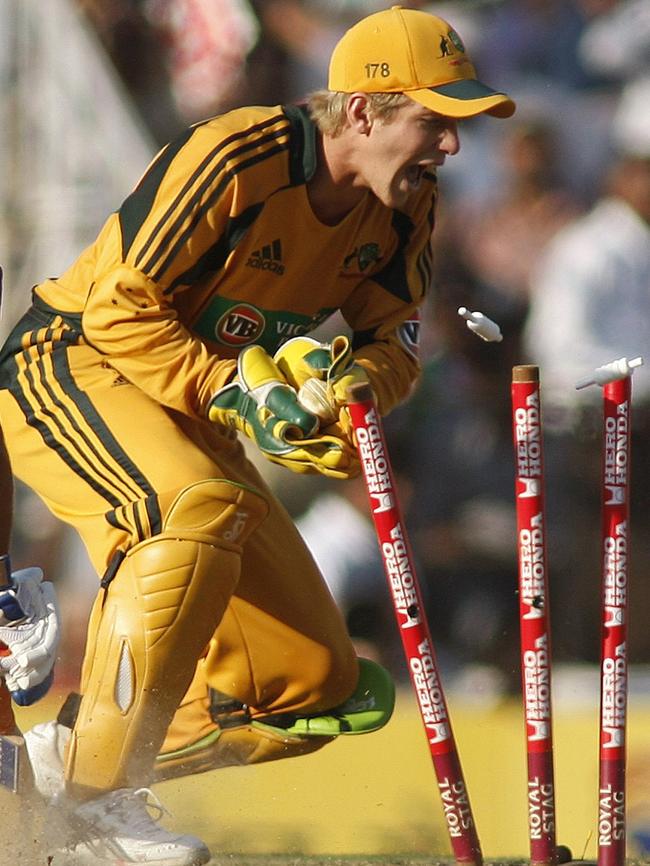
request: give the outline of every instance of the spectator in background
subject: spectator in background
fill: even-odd
[[[622,131],[628,129],[626,102],[615,118],[617,149],[601,195],[591,211],[556,234],[533,280],[530,314],[524,331],[528,360],[540,365],[547,427],[549,532],[558,547],[549,551],[558,571],[553,594],[558,616],[557,652],[577,658],[585,646],[591,648],[590,657],[596,659],[599,597],[595,587],[600,568],[597,545],[599,518],[599,488],[602,415],[600,388],[575,389],[576,382],[599,366],[621,357],[643,356],[650,344],[650,120],[647,103],[632,107],[637,136],[623,141]],[[634,475],[631,486],[631,504],[634,523],[642,526],[650,517],[650,497],[644,480],[650,471],[650,369],[646,366],[635,371],[633,383],[632,440]],[[650,552],[646,533],[633,536],[632,578],[650,568]],[[632,659],[642,653],[647,660],[650,644],[647,630],[633,630],[629,647]],[[643,610],[650,602],[646,581],[632,586],[636,605]],[[638,121],[645,117],[645,129]],[[570,630],[561,627],[571,622]]]
[[[558,175],[559,148],[554,129],[550,123],[540,118],[520,122],[505,135],[502,151],[501,182],[490,197],[479,202],[465,198],[455,201],[437,236],[439,243],[444,244],[445,255],[454,255],[470,273],[475,287],[475,300],[479,309],[489,308],[504,328],[519,330],[528,309],[531,272],[551,237],[581,210],[577,199]]]
[[[519,81],[519,86],[532,84],[553,83],[560,88],[581,89],[597,86],[602,80],[599,75],[585,68],[577,50],[582,35],[592,16],[612,5],[616,0],[506,0],[493,6],[485,16],[485,30],[479,55],[497,81]]]
[[[364,16],[388,7],[384,0],[256,0],[254,7],[267,37],[274,42],[284,51],[286,64],[285,75],[285,98],[292,101],[303,99],[307,93],[318,87],[326,74],[332,49],[345,30]],[[404,2],[400,5],[406,8],[418,8],[424,4]],[[440,14],[432,9],[432,14]]]
[[[259,23],[247,0],[147,0],[145,4],[146,14],[165,51],[165,64],[169,72],[172,94],[179,113],[184,120],[191,123],[230,108],[237,104],[246,78],[246,59],[259,38]]]
[[[260,36],[259,22],[247,0],[101,0],[77,0],[102,42],[130,94],[158,142],[164,143],[190,123],[247,101],[248,94],[247,61]]]
[[[645,0],[614,0],[601,14],[595,17],[583,33],[578,47],[580,56],[585,67],[616,82],[619,89],[618,106],[613,118],[613,137],[628,154],[647,155],[647,144],[650,107],[650,4]]]
[[[329,62],[329,56],[341,33],[353,21],[348,21],[346,25],[340,24],[340,14],[332,10],[298,0],[258,0],[257,11],[267,37],[284,52],[286,68],[284,85],[287,99],[296,100],[304,98],[305,94],[318,86],[318,82],[322,81]]]
[[[647,77],[650,60],[650,4],[645,0],[610,0],[602,3],[598,14],[594,15],[582,32],[578,45],[578,56],[584,68],[594,75],[605,77],[614,82],[625,84]]]
[[[540,117],[555,124],[562,152],[561,169],[573,192],[585,200],[591,200],[595,193],[594,180],[601,176],[605,165],[604,155],[612,112],[613,81],[608,72],[587,65],[579,50],[584,35],[591,22],[615,4],[616,0],[504,0],[504,2],[480,4],[482,22],[476,51],[480,61],[497,81],[516,81],[515,90],[521,103]]]
[[[575,391],[575,383],[597,366],[621,356],[641,355],[650,342],[650,318],[647,314],[650,301],[650,143],[645,156],[639,153],[636,141],[632,153],[619,153],[611,166],[602,196],[590,212],[558,233],[542,260],[532,283],[531,306],[525,337],[528,354],[543,366],[546,402],[572,411],[594,401],[594,391]],[[640,371],[636,381],[636,400],[650,401],[650,378],[646,371]]]
[[[185,125],[172,96],[170,75],[166,60],[165,48],[147,16],[144,0],[75,0],[95,31],[130,97],[158,143],[164,143]]]

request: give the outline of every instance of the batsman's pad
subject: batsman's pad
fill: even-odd
[[[285,454],[293,447],[292,443],[314,434],[318,427],[318,418],[299,403],[296,391],[286,380],[274,361],[261,346],[251,345],[242,350],[238,358],[237,374],[235,380],[218,391],[212,399],[208,412],[211,421],[236,428],[247,436],[268,456],[277,456]]]
[[[313,752],[340,735],[355,735],[373,732],[387,724],[393,713],[395,701],[395,687],[390,674],[379,664],[367,659],[359,659],[359,679],[353,695],[340,705],[329,712],[308,715],[286,714],[251,720],[245,706],[229,700],[231,715],[227,712],[216,714],[221,727],[188,747],[159,755],[156,762],[155,777],[157,781],[229,766],[260,763]]]
[[[302,336],[290,339],[280,347],[274,356],[274,360],[290,385],[294,387],[303,406],[320,418],[322,427],[340,421],[340,413],[347,403],[347,391],[350,386],[360,383],[368,384],[368,377],[364,368],[354,360],[349,338],[343,334],[333,338],[330,343],[321,343],[309,337]]]
[[[204,480],[183,489],[174,500],[160,534],[129,549],[114,578],[95,602],[89,626],[89,640],[82,672],[82,698],[67,757],[66,776],[73,793],[92,796],[104,790],[147,784],[170,722],[193,677],[196,663],[207,647],[239,578],[241,546],[267,513],[268,506],[259,493],[223,480]]]

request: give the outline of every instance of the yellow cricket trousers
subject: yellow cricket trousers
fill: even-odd
[[[206,654],[196,661],[195,678],[170,725],[162,752],[182,749],[215,731],[208,704],[208,688],[216,689],[247,705],[253,719],[276,713],[311,713],[330,709],[346,699],[355,688],[359,668],[342,616],[292,520],[247,457],[234,432],[168,410],[121,377],[79,334],[64,327],[33,328],[17,351],[5,357],[1,367],[0,418],[15,475],[37,492],[55,515],[77,529],[101,579],[118,551],[125,551],[158,533],[176,493],[204,479],[225,479],[256,490],[269,502],[269,514],[244,544],[240,578]],[[283,756],[282,750],[248,747],[245,756],[234,757],[231,762],[266,760]],[[312,742],[285,754],[309,751],[319,744]]]

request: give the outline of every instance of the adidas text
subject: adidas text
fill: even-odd
[[[246,263],[247,266],[259,269],[270,271],[279,275],[283,274],[285,270],[285,266],[281,263],[270,259],[263,259],[251,256]]]
[[[272,243],[266,244],[260,249],[254,250],[246,262],[246,266],[268,271],[280,275],[284,274],[285,268],[282,262],[282,245],[280,239],[275,239]]]

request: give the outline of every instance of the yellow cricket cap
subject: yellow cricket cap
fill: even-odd
[[[369,15],[350,28],[335,46],[330,62],[328,89],[341,92],[402,92],[436,113],[455,118],[465,118],[484,113],[503,118],[511,116],[515,110],[515,104],[506,94],[496,91],[477,80],[475,70],[456,31],[443,19],[422,11],[394,6],[389,9]]]

